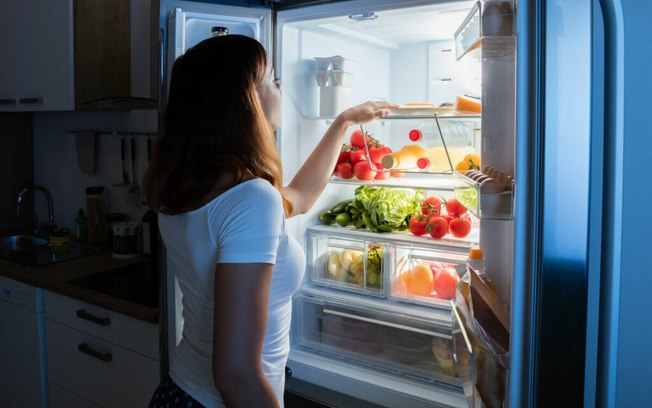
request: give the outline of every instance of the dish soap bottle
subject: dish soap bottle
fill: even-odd
[[[79,241],[80,242],[84,243],[88,241],[88,220],[82,208],[80,208],[78,212],[78,216],[76,218],[76,234]]]

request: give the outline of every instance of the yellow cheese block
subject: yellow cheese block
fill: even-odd
[[[481,113],[482,110],[480,101],[475,99],[470,98],[463,96],[457,96],[454,110],[462,112],[466,112]]]

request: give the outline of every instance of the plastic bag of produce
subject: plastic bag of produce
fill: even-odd
[[[505,399],[507,375],[509,364],[508,360],[509,342],[509,314],[506,308],[498,298],[494,289],[489,285],[469,267],[467,271],[458,284],[454,306],[456,313],[465,332],[465,339],[470,357],[469,364],[473,364],[473,369],[466,370],[468,383],[464,388],[471,406],[477,406],[477,403],[471,403],[478,397],[487,408],[499,408],[503,406]]]

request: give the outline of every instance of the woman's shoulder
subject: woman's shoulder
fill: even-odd
[[[267,180],[259,178],[254,178],[245,181],[233,187],[232,190],[240,195],[247,195],[258,199],[267,200],[282,200],[280,192]]]
[[[254,208],[259,211],[263,210],[273,212],[283,208],[283,203],[281,194],[269,181],[259,178],[254,178],[242,182],[232,187],[216,197],[206,206],[210,209],[215,209],[229,207],[237,208],[240,211],[249,207]]]

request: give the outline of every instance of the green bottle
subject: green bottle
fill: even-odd
[[[88,219],[81,207],[78,212],[78,216],[76,218],[76,227],[77,237],[79,242],[88,242]]]

